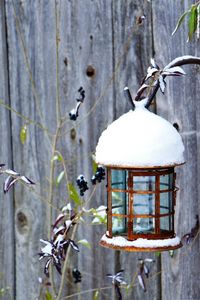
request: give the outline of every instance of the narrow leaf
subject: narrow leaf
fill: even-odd
[[[68,186],[69,191],[69,195],[70,199],[72,199],[77,205],[81,205],[81,200],[78,193],[76,189],[72,183],[69,183]]]
[[[12,176],[8,176],[5,181],[4,184],[4,188],[3,186],[4,192],[5,193],[7,193],[9,190],[14,184],[18,179],[19,178],[13,178]]]
[[[58,187],[60,183],[64,176],[64,171],[61,171],[57,178],[56,179],[56,186]]]
[[[141,274],[138,274],[138,278],[139,284],[143,290],[145,292],[146,292],[146,288],[144,280]]]
[[[93,296],[93,300],[99,300],[99,291],[96,291]]]
[[[63,159],[64,158],[60,155],[55,155],[52,157],[52,161],[62,161]]]
[[[97,170],[98,166],[98,165],[95,160],[94,158],[93,160],[93,173],[95,174]]]
[[[10,169],[6,169],[5,172],[7,174],[13,176],[19,176],[20,174],[16,172],[15,171]]]
[[[69,242],[71,246],[75,251],[79,252],[79,248],[77,244],[72,240],[69,240]]]
[[[196,30],[197,26],[197,7],[196,5],[192,5],[190,12],[188,24],[189,31],[188,33],[188,37],[189,41],[191,40],[193,35]]]
[[[46,291],[45,296],[45,300],[53,300],[53,297],[49,291]]]
[[[78,243],[81,244],[86,247],[90,249],[91,249],[91,244],[85,239],[81,239],[83,240],[79,240]]]
[[[178,29],[182,23],[185,17],[189,12],[190,11],[185,11],[181,16],[178,21],[176,26],[173,32],[172,33],[173,36]]]
[[[25,176],[21,176],[20,179],[21,180],[25,183],[28,184],[34,185],[35,183],[27,177]]]
[[[163,76],[160,75],[159,78],[159,83],[161,92],[164,94],[166,84],[164,80]]]
[[[24,145],[25,142],[27,138],[27,126],[25,125],[21,127],[20,134],[20,140],[23,145]]]

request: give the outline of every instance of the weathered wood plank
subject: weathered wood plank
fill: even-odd
[[[114,103],[115,111],[115,119],[132,108],[125,98],[123,91],[124,87],[128,85],[132,95],[134,97],[139,87],[149,65],[150,59],[153,54],[151,22],[151,4],[146,1],[126,1],[126,6],[123,1],[113,1],[113,26],[114,36],[113,40],[114,62],[116,67],[119,58],[125,50],[124,56],[121,64],[115,75],[114,90],[115,99]],[[150,279],[147,284],[147,291],[145,294],[138,284],[137,273],[139,265],[138,258],[152,257],[156,259],[156,263],[153,264],[151,270],[153,274],[159,272],[159,258],[155,258],[155,254],[135,253],[129,253],[121,251],[118,258],[118,264],[116,264],[116,269],[124,268],[127,282],[131,282],[135,276],[134,286],[127,299],[140,299],[141,297],[144,299],[160,299],[160,279],[159,275]],[[141,16],[146,14],[146,18],[141,25],[136,24],[137,17]],[[126,44],[128,40],[129,45]],[[138,130],[134,128],[131,130]]]
[[[199,127],[197,127],[198,114],[196,109],[199,107],[198,103],[197,90],[199,90],[199,67],[189,66],[184,68],[188,75],[183,78],[170,80],[168,86],[165,96],[158,95],[157,99],[158,113],[166,117],[172,123],[178,123],[185,146],[185,157],[187,163],[178,170],[178,178],[177,183],[181,190],[178,194],[176,210],[176,230],[178,235],[181,236],[190,230],[195,225],[195,215],[199,213],[199,190],[197,184],[197,177],[199,173],[197,165],[199,155],[197,151],[199,148],[196,137],[199,131]],[[179,16],[193,3],[190,1],[166,1],[161,5],[160,1],[153,1],[153,8],[154,39],[156,58],[157,62],[165,65],[175,57],[189,54],[199,56],[200,52],[198,42],[186,43],[187,35],[187,22],[185,22],[178,32],[172,38],[171,35]],[[177,251],[171,260],[168,253],[162,254],[162,299],[169,299],[174,297],[174,290],[176,294],[176,299],[198,299],[200,293],[199,286],[195,284],[199,279],[198,264],[199,266],[199,236],[197,240],[191,248],[184,248]]]
[[[54,2],[44,1],[6,1],[7,24],[8,28],[9,60],[9,65],[11,106],[24,115],[33,120],[41,122],[49,126],[49,130],[54,134],[55,122],[55,85],[53,77],[55,73],[55,26],[54,22],[49,20],[54,20]],[[38,277],[42,275],[42,267],[39,263],[37,254],[40,248],[39,238],[47,238],[47,232],[49,225],[47,216],[48,212],[48,205],[44,202],[36,195],[23,186],[17,185],[15,191],[15,232],[16,236],[15,241],[16,254],[15,258],[16,280],[16,292],[15,299],[36,299],[38,295],[39,291]],[[37,183],[36,189],[38,193],[47,199],[47,195],[49,172],[49,165],[51,157],[51,148],[44,132],[37,126],[27,124],[28,130],[27,139],[23,147],[20,142],[19,135],[21,126],[25,124],[24,120],[19,119],[13,112],[11,120],[12,126],[13,160],[14,169],[28,176]],[[31,71],[35,83],[39,101],[35,99],[27,66],[27,61],[30,65]],[[23,42],[26,49],[26,54],[24,54],[21,38],[23,38]],[[43,121],[40,117],[41,113],[45,116]]]
[[[15,277],[14,260],[15,255],[14,234],[13,200],[13,196],[12,192],[8,195],[3,195],[3,182],[5,179],[5,177],[1,175],[0,212],[0,234],[1,238],[0,255],[0,289],[10,289],[2,296],[4,300],[7,300],[14,296],[15,282]],[[0,48],[0,64],[1,68],[0,77],[0,98],[2,102],[9,106],[9,99],[8,66],[7,46],[6,25],[5,7],[3,1],[0,1],[0,41],[1,39]],[[1,126],[0,134],[1,146],[0,151],[1,163],[5,163],[7,167],[12,167],[12,153],[10,123],[10,114],[1,105],[0,110],[0,128]]]
[[[84,103],[80,109],[79,117],[76,123],[72,121],[66,124],[66,129],[69,133],[62,139],[62,148],[69,172],[69,179],[75,184],[76,177],[80,174],[84,174],[88,182],[90,189],[85,195],[85,200],[87,200],[92,190],[92,186],[90,180],[93,172],[92,167],[92,157],[100,134],[113,119],[113,95],[112,84],[108,85],[113,72],[112,51],[112,16],[111,5],[112,1],[77,1],[61,2],[60,37],[61,35],[60,52],[60,71],[62,111],[70,111],[76,104],[75,97],[77,89],[82,85],[86,92],[86,97]],[[82,291],[105,286],[106,282],[106,273],[114,271],[114,254],[98,245],[99,240],[105,231],[105,226],[91,226],[92,217],[85,218],[86,223],[79,226],[77,239],[81,239],[86,238],[92,245],[91,251],[80,245],[81,251],[76,259],[72,261],[71,267],[78,267],[83,274],[83,278],[81,286]],[[106,205],[105,188],[105,181],[96,188],[97,190],[88,207],[98,208],[101,205]],[[94,70],[94,74],[87,74],[87,70],[88,66],[92,66]],[[86,299],[92,299],[93,293],[91,292],[82,297]],[[109,291],[109,297],[105,299],[106,291],[100,297],[107,300],[113,294]],[[77,290],[77,285],[73,288],[67,290],[69,294]],[[70,136],[72,132],[76,132],[76,136],[73,140]],[[63,62],[67,57],[67,67]],[[64,99],[67,99],[67,106]]]

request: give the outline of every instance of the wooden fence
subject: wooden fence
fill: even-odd
[[[0,7],[0,118],[1,162],[38,182],[33,192],[19,184],[11,193],[0,196],[0,287],[10,287],[10,295],[5,295],[2,299],[35,300],[39,298],[39,287],[38,278],[42,276],[43,268],[37,256],[41,246],[40,238],[47,239],[49,227],[52,222],[51,213],[55,216],[58,208],[68,201],[66,186],[61,182],[60,187],[49,191],[49,183],[54,180],[62,170],[62,166],[56,163],[53,176],[52,169],[52,145],[56,132],[57,120],[69,112],[76,105],[75,97],[78,87],[83,86],[86,92],[85,102],[81,107],[78,120],[74,122],[67,119],[56,147],[62,154],[65,159],[69,180],[74,183],[78,174],[83,173],[89,179],[92,174],[92,156],[100,134],[108,124],[131,108],[124,98],[123,91],[124,86],[128,85],[133,95],[137,90],[149,64],[151,56],[155,56],[157,63],[162,67],[175,57],[188,54],[200,56],[199,40],[187,43],[187,21],[172,38],[171,34],[179,17],[194,1],[178,0],[142,0],[0,0]],[[185,247],[175,252],[172,259],[167,251],[158,257],[153,254],[115,252],[98,246],[98,242],[105,230],[104,226],[92,226],[87,222],[80,225],[76,239],[86,238],[92,245],[92,250],[80,246],[80,253],[71,259],[71,267],[78,267],[83,275],[81,292],[109,285],[105,275],[121,268],[125,269],[125,277],[128,282],[132,280],[137,268],[138,258],[149,256],[156,260],[151,270],[152,277],[148,280],[146,293],[136,284],[126,299],[200,300],[200,272],[199,237],[191,246]],[[180,188],[177,201],[176,214],[176,231],[180,237],[195,225],[195,215],[199,213],[200,117],[200,70],[199,66],[190,66],[185,68],[187,77],[169,80],[165,95],[157,96],[157,113],[170,121],[178,124],[186,148],[185,155],[187,164],[178,169],[178,184]],[[98,186],[90,206],[95,207],[106,204],[105,183]],[[19,136],[21,127],[26,124],[28,129],[26,142],[22,146]],[[115,299],[112,288],[101,292],[100,300]],[[80,289],[76,284],[67,284],[66,296],[75,293]],[[91,291],[70,299],[92,299],[94,292]],[[136,24],[136,17],[146,14],[146,18],[141,25]],[[47,202],[52,202],[53,209]],[[1,175],[1,185],[4,179]]]

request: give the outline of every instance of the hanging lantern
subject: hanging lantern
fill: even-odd
[[[135,251],[160,251],[176,249],[182,246],[180,239],[176,236],[174,226],[174,219],[176,200],[176,193],[178,189],[175,184],[176,176],[175,167],[184,163],[184,159],[183,155],[184,149],[183,143],[180,135],[177,131],[169,122],[145,109],[146,99],[139,102],[135,102],[135,110],[128,112],[112,123],[102,134],[96,148],[96,162],[101,165],[105,166],[107,170],[107,230],[100,242],[102,246],[118,250]]]

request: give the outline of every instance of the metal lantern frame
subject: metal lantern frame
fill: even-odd
[[[174,220],[176,200],[176,194],[178,190],[175,184],[176,180],[175,165],[172,166],[144,167],[105,166],[107,167],[107,227],[106,238],[112,238],[117,236],[121,236],[125,238],[129,241],[133,241],[140,238],[154,240],[158,240],[174,238],[176,236],[174,228]],[[180,248],[182,246],[181,241],[178,245],[166,247],[155,247],[151,248],[131,247],[123,247],[123,250],[132,251],[161,251]],[[149,221],[152,227],[150,231],[136,230],[138,220]],[[124,187],[120,186],[121,181],[113,180],[113,176],[116,172],[125,174],[124,181]],[[124,229],[117,231],[114,227],[113,219],[119,219],[124,225]],[[120,246],[109,244],[102,240],[100,244],[105,247],[121,250]],[[113,195],[120,194],[121,198],[121,202],[120,205],[116,205]],[[147,205],[151,198],[151,209],[147,212],[142,207]],[[168,183],[163,182],[163,178],[168,178]],[[134,210],[140,206],[139,213]],[[116,211],[123,207],[123,212]],[[144,199],[146,199],[146,204],[143,204]],[[141,188],[142,186],[146,188]]]

